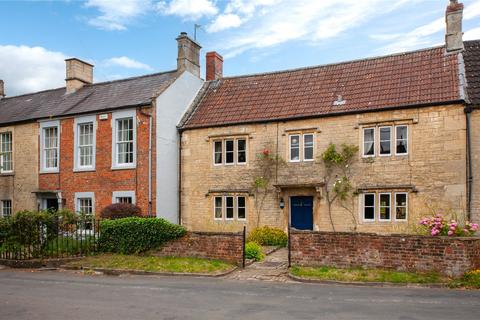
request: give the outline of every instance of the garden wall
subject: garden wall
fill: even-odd
[[[155,252],[154,255],[161,256],[193,257],[223,260],[241,266],[243,261],[243,249],[244,238],[243,233],[196,232],[195,232],[188,232],[184,237],[174,240],[168,242]]]
[[[403,271],[436,271],[445,275],[457,277],[470,270],[480,268],[480,238],[476,237],[460,238],[422,236],[402,235],[384,235],[361,233],[345,233],[298,231],[291,231],[291,265],[316,266],[352,267],[381,268]]]

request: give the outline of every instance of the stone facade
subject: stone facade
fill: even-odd
[[[258,213],[260,211],[260,225],[268,225],[281,228],[286,230],[290,213],[289,202],[290,197],[304,195],[313,196],[313,230],[332,231],[332,225],[321,185],[324,179],[324,165],[317,159],[331,142],[339,146],[344,143],[356,145],[361,149],[352,166],[352,182],[359,192],[392,192],[408,192],[408,213],[406,221],[395,221],[392,203],[392,217],[390,221],[381,221],[364,222],[360,214],[360,196],[355,195],[348,211],[336,201],[332,206],[331,217],[336,231],[351,231],[385,233],[414,232],[420,217],[433,213],[456,214],[460,220],[464,219],[466,199],[466,148],[465,117],[463,105],[459,104],[355,114],[298,120],[251,124],[244,124],[187,130],[182,133],[182,200],[181,211],[182,223],[190,230],[240,231],[244,224],[250,230],[257,225]],[[387,126],[408,125],[408,155],[365,158],[361,157],[363,128]],[[251,193],[254,177],[259,176],[256,157],[266,148],[287,161],[275,170],[274,178],[261,210],[257,210],[255,196]],[[247,138],[247,163],[242,165],[213,165],[213,142],[217,139],[239,137]],[[247,219],[242,221],[215,220],[213,198],[217,195],[241,195],[246,197]],[[309,162],[289,162],[288,138],[290,134],[314,133],[314,155],[317,160]],[[284,200],[286,206],[283,210],[279,207],[280,198]]]
[[[154,118],[152,122],[155,127],[155,112],[151,108],[136,109],[137,149],[136,168],[130,169],[112,169],[112,113],[101,113],[109,117],[102,120],[99,115],[95,115],[97,124],[96,133],[96,169],[92,171],[79,172],[74,170],[74,117],[60,120],[61,125],[60,144],[60,169],[58,173],[39,173],[39,189],[43,191],[60,191],[64,208],[75,210],[75,193],[86,192],[94,192],[94,212],[98,214],[104,207],[111,204],[113,192],[124,191],[135,191],[136,204],[141,208],[143,214],[147,215],[149,209],[148,194],[148,161],[149,117],[145,114],[151,114]],[[155,215],[155,168],[152,168],[152,214]],[[155,128],[152,128],[152,167],[155,167]]]
[[[19,124],[10,126],[0,127],[0,132],[12,132],[13,138],[13,159],[14,173],[0,174],[0,200],[12,200],[12,211],[17,212],[23,210],[36,210],[36,201],[34,193],[38,187],[38,151],[38,123],[27,123],[25,124]]]
[[[382,268],[404,271],[436,271],[445,275],[457,277],[468,271],[480,268],[480,238],[458,238],[400,235],[391,235],[391,236],[360,233],[339,233],[323,232],[293,231],[291,235],[291,263],[295,265],[312,266],[331,266],[345,268],[355,267]]]
[[[471,155],[472,177],[472,188],[471,192],[472,196],[471,203],[471,219],[473,222],[480,223],[480,130],[477,129],[480,128],[480,109],[474,109],[471,113],[470,135],[471,139]]]

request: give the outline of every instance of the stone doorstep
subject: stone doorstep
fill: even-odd
[[[88,271],[93,271],[102,273],[106,275],[117,275],[117,276],[129,274],[130,275],[145,275],[168,276],[181,276],[204,277],[220,277],[225,276],[239,269],[236,266],[224,272],[206,273],[192,273],[170,272],[158,272],[137,270],[125,269],[115,269],[101,268],[79,267],[74,267],[62,266],[61,268],[65,270]]]

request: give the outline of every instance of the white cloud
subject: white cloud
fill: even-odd
[[[464,34],[464,40],[476,40],[480,39],[480,27],[479,27],[468,30]]]
[[[50,51],[42,47],[17,46],[11,45],[0,45],[0,79],[5,80],[6,94],[10,96],[65,86],[65,61],[66,55],[60,52]]]
[[[218,13],[218,9],[215,5],[211,0],[172,0],[168,2],[166,1],[161,1],[157,4],[157,8],[160,13],[168,15],[173,15],[178,16],[186,20],[197,20],[205,16],[206,17],[214,16]]]
[[[154,69],[148,65],[130,58],[125,56],[120,56],[122,57],[113,57],[105,61],[105,65],[108,66],[118,66],[131,69],[139,69],[148,70],[150,71]]]
[[[146,13],[152,6],[151,0],[88,0],[85,6],[88,7],[97,8],[101,14],[94,18],[92,18],[87,22],[91,25],[100,29],[109,30],[125,30],[127,24],[131,22],[133,19]]]
[[[230,14],[222,14],[217,16],[213,23],[208,26],[207,29],[208,32],[217,32],[222,31],[227,29],[239,27],[242,23],[241,19],[238,15],[229,13]]]

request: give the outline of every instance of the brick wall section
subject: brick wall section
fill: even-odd
[[[449,276],[459,276],[470,270],[480,268],[480,238],[456,238],[401,235],[382,235],[363,233],[343,233],[321,232],[291,231],[291,259],[292,265],[314,266],[356,267],[381,268],[403,271],[436,271]]]
[[[162,256],[193,257],[223,260],[241,266],[243,259],[243,233],[231,233],[199,232],[188,232],[185,236],[179,239],[168,242],[153,255]]]

